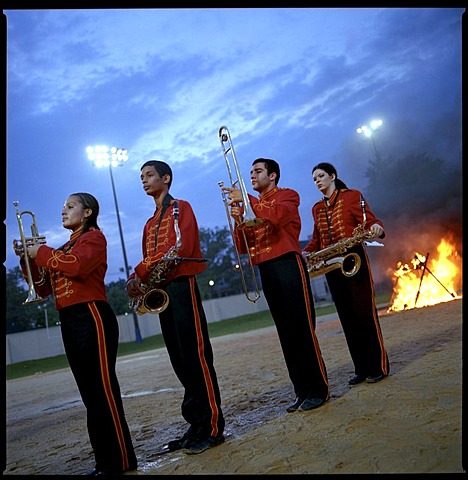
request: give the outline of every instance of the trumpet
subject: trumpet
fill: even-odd
[[[39,244],[45,244],[46,242],[45,236],[40,236],[39,234],[35,216],[33,212],[27,211],[19,212],[18,208],[19,204],[18,200],[13,202],[14,207],[15,206],[17,219],[20,233],[20,242],[17,242],[17,246],[23,250],[23,255],[27,275],[28,289],[28,295],[23,304],[42,302],[48,299],[47,298],[43,298],[38,295],[35,289],[35,284],[32,276],[30,262],[27,252],[27,247]],[[24,228],[22,218],[25,214],[30,215],[32,220],[31,227],[31,237],[25,237]],[[37,284],[40,285],[44,283],[45,279],[45,272],[43,268],[39,266],[40,279]]]
[[[219,128],[219,137],[232,189],[237,183],[242,194],[242,201],[244,209],[243,220],[242,224],[249,227],[261,224],[264,221],[256,216],[251,206],[243,179],[240,170],[228,128],[225,125]],[[251,302],[255,303],[260,297],[260,291],[251,259],[250,254],[248,253],[251,281],[254,288],[253,293],[250,293],[247,286],[247,277],[242,266],[242,261],[234,237],[234,230],[229,209],[229,200],[225,191],[223,189],[225,183],[219,180],[218,185],[220,186],[223,200],[237,260],[238,269],[240,273],[243,289],[247,299]],[[247,253],[249,252],[247,238],[244,230],[241,230]],[[235,168],[238,179],[234,181],[231,168],[231,160]]]

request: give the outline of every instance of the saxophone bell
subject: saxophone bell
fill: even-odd
[[[343,239],[315,253],[310,253],[305,256],[308,271],[311,278],[319,276],[337,268],[341,268],[343,275],[350,277],[354,275],[359,271],[361,264],[361,257],[356,252],[346,253],[348,249],[356,245],[361,244],[366,240],[374,236],[370,230],[365,230],[361,224],[354,229],[352,237]]]
[[[166,309],[169,304],[169,297],[167,293],[162,289],[154,288],[143,295],[136,306],[135,311],[138,315],[142,315],[147,313],[154,314],[158,314],[162,312]]]
[[[341,269],[342,274],[347,277],[352,277],[359,271],[361,264],[361,259],[359,255],[353,252],[348,254],[348,255],[336,257],[313,264],[308,266],[309,277],[312,278],[325,274],[335,269]]]

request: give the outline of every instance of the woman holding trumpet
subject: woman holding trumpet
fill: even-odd
[[[108,302],[104,281],[107,265],[107,242],[97,223],[99,204],[93,196],[87,193],[76,193],[69,196],[62,210],[62,226],[72,231],[68,241],[58,249],[42,244],[27,246],[25,253],[23,245],[14,240],[14,252],[21,257],[20,264],[24,275],[29,268],[38,293],[43,298],[53,293],[59,315],[64,346],[68,361],[87,411],[87,428],[95,459],[95,468],[86,475],[114,475],[137,469],[137,461],[124,411],[119,384],[115,370],[119,335],[117,319]],[[43,278],[37,282],[42,273]]]
[[[346,277],[338,268],[325,274],[340,320],[354,365],[355,373],[348,381],[351,386],[364,382],[375,383],[385,378],[389,373],[389,363],[383,340],[375,302],[373,281],[368,257],[363,243],[358,243],[348,251],[358,253],[360,260],[360,267],[356,274]],[[312,170],[313,181],[323,195],[322,199],[313,206],[312,213],[314,224],[312,237],[304,252],[317,252],[353,235],[354,229],[359,226],[368,229],[374,237],[383,238],[385,234],[382,223],[372,212],[359,191],[347,188],[346,184],[340,180],[334,166],[326,162],[317,164]]]

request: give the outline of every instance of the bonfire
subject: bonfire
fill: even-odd
[[[461,285],[461,258],[454,245],[448,240],[442,239],[437,248],[438,258],[430,258],[429,252],[425,255],[416,252],[410,264],[398,262],[396,270],[393,272],[394,284],[392,296],[388,307],[387,312],[423,307],[462,298],[460,292],[456,292],[457,286]]]

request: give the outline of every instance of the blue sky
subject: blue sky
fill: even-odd
[[[301,195],[302,240],[312,233],[311,207],[321,196],[312,181],[311,168],[320,161],[332,162],[348,186],[365,190],[367,179],[364,173],[374,155],[372,141],[356,133],[356,128],[379,117],[384,123],[373,139],[382,156],[401,156],[414,151],[430,152],[454,165],[461,165],[461,77],[462,8],[264,8],[200,9],[4,10],[7,28],[7,110],[6,269],[18,265],[10,244],[19,236],[13,201],[20,201],[20,210],[34,210],[40,231],[52,246],[60,246],[70,235],[61,225],[61,208],[69,193],[84,191],[96,195],[101,205],[100,224],[108,240],[108,283],[125,277],[118,271],[124,264],[109,171],[94,167],[84,152],[88,145],[104,144],[129,149],[129,162],[113,171],[129,265],[135,265],[141,260],[141,234],[144,223],[154,213],[154,201],[143,192],[139,177],[141,165],[150,158],[167,161],[175,172],[171,195],[191,201],[201,227],[211,228],[228,226],[218,181],[230,183],[217,132],[223,124],[229,128],[248,191],[252,193],[248,176],[252,161],[258,157],[275,158],[281,165],[280,186],[294,188]]]

